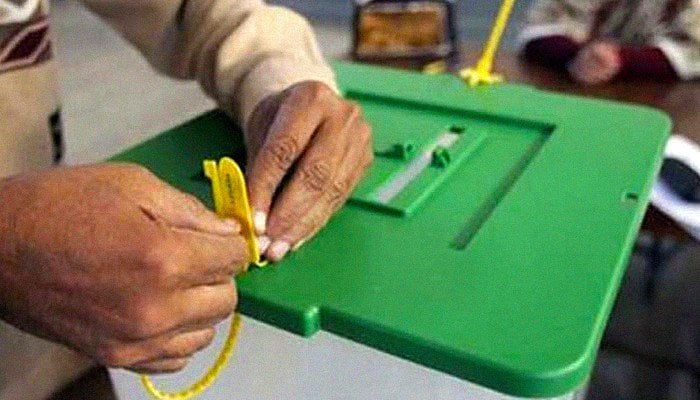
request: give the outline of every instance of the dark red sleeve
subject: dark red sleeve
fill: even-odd
[[[535,39],[527,43],[524,50],[524,57],[529,61],[552,68],[561,70],[565,70],[570,61],[574,59],[583,46],[567,36],[561,35],[554,35]]]
[[[679,80],[679,77],[669,60],[659,48],[650,46],[623,46],[620,51],[622,66],[618,78],[623,79],[651,79],[665,81]]]

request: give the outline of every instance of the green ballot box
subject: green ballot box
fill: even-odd
[[[470,88],[457,78],[449,75],[434,76],[339,62],[335,66],[343,95],[361,104],[375,134],[375,162],[348,203],[313,240],[279,264],[253,269],[237,278],[242,314],[308,338],[321,330],[500,392],[519,397],[552,397],[571,392],[585,384],[641,222],[671,124],[667,116],[653,109],[545,92],[527,86],[508,84]],[[202,160],[230,156],[245,164],[242,138],[233,124],[220,112],[208,113],[113,158],[143,164],[165,180],[211,204],[209,184],[202,174]]]

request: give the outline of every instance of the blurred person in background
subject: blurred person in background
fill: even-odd
[[[519,35],[519,42],[522,53],[527,60],[567,72],[577,82],[590,85],[625,79],[640,79],[658,81],[691,80],[700,76],[700,0],[537,0],[528,14],[527,25]]]

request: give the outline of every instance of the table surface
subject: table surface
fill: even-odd
[[[564,73],[525,61],[514,53],[502,50],[495,60],[495,70],[506,77],[506,81],[525,83],[542,89],[588,97],[603,98],[655,107],[669,114],[674,124],[673,133],[685,135],[700,144],[700,81],[661,82],[639,81],[616,82],[594,86],[583,86],[574,82]],[[691,236],[668,217],[652,206],[646,214],[642,228],[657,238],[669,237],[682,241],[693,240]],[[480,55],[480,51],[477,47],[468,45],[447,60],[449,71],[456,71],[467,66],[474,66]],[[387,60],[373,62],[376,64],[419,71],[426,61],[404,61]]]
[[[575,83],[564,73],[525,61],[514,53],[502,50],[495,59],[495,71],[505,76],[507,81],[526,83],[542,89],[571,94],[608,99],[651,106],[662,110],[670,115],[674,123],[674,133],[683,134],[700,144],[700,85],[700,81],[659,82],[639,81],[616,82],[595,86],[583,86]],[[481,51],[472,46],[467,46],[448,60],[449,69],[455,71],[463,67],[475,65]],[[394,61],[374,62],[381,65],[417,70],[423,66],[425,62]]]

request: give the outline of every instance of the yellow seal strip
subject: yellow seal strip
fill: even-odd
[[[239,314],[235,314],[232,319],[228,336],[221,351],[212,367],[206,372],[202,378],[188,388],[177,392],[167,392],[159,390],[147,375],[141,375],[141,381],[146,391],[153,397],[160,400],[187,400],[199,395],[207,389],[216,379],[220,373],[225,367],[234,350],[241,327],[241,318]]]
[[[232,158],[224,157],[217,163],[212,160],[206,160],[203,164],[205,175],[210,179],[212,186],[212,194],[214,201],[214,207],[218,215],[223,218],[230,218],[236,220],[241,226],[241,233],[247,242],[251,263],[261,267],[266,264],[262,262],[255,233],[251,209],[249,204],[246,185],[243,173],[240,168]]]
[[[504,32],[507,26],[516,0],[504,0],[501,6],[482,54],[475,67],[464,69],[459,72],[461,78],[467,82],[471,87],[484,84],[491,84],[503,81],[503,77],[497,74],[492,73],[495,56],[498,49]]]
[[[204,173],[211,181],[214,207],[219,217],[235,219],[241,226],[241,234],[246,240],[250,257],[250,262],[261,267],[266,263],[261,261],[260,254],[254,229],[244,176],[238,165],[231,158],[222,158],[217,166],[216,161],[208,160],[204,161]],[[221,351],[212,367],[207,371],[203,377],[186,389],[176,392],[167,392],[159,390],[146,374],[141,376],[141,381],[146,391],[153,397],[160,400],[185,400],[190,399],[200,394],[210,386],[225,367],[234,350],[241,327],[241,316],[234,313],[227,338]]]

